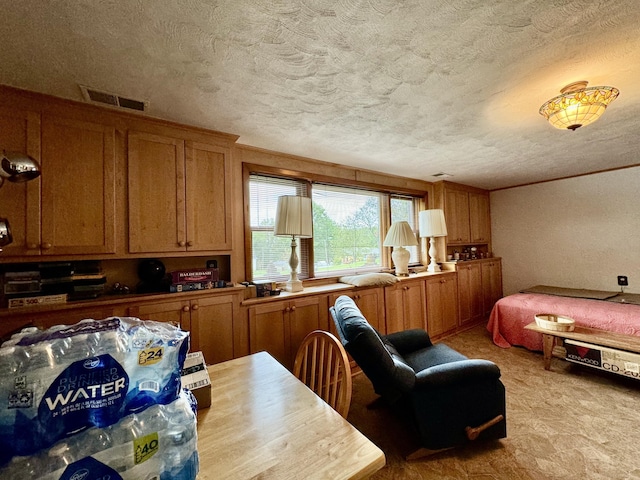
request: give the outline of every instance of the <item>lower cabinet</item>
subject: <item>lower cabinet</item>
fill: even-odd
[[[480,263],[459,264],[457,268],[458,278],[458,289],[459,321],[460,326],[464,326],[470,324],[480,321],[484,316],[484,302],[482,284],[482,272]]]
[[[306,335],[316,329],[328,330],[329,326],[328,317],[328,295],[319,295],[317,296],[301,297],[294,300],[284,301],[272,301],[256,304],[249,307],[249,341],[250,353],[255,353],[261,351],[267,351],[288,369],[292,370],[297,349]]]
[[[456,272],[444,274],[430,277],[426,279],[427,313],[427,330],[431,338],[455,331],[458,325],[458,303],[457,305],[458,291]]]
[[[207,364],[219,363],[246,354],[246,348],[242,343],[242,339],[246,337],[246,333],[242,334],[245,322],[240,320],[239,307],[241,299],[238,294],[203,296],[196,299],[188,299],[152,302],[129,307],[127,315],[146,320],[152,320],[170,323],[190,332],[190,351],[202,351]]]
[[[494,305],[503,296],[501,259],[490,259],[481,263],[482,267],[482,276],[483,304],[484,314],[487,318],[489,316]]]
[[[347,291],[330,295],[329,298],[329,307],[335,304],[336,299],[342,295],[348,296],[352,298],[369,324],[375,328],[380,334],[386,334],[385,313],[385,308],[384,289],[381,287],[375,287],[373,288],[364,288]],[[336,334],[335,324],[330,316],[329,318],[329,327],[331,332]]]
[[[414,279],[401,280],[393,285],[385,287],[386,334],[399,331],[417,328],[427,330],[427,306],[425,283],[424,278]]]

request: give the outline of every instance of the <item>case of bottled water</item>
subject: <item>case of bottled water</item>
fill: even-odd
[[[188,390],[183,390],[177,400],[167,405],[156,404],[139,413],[127,415],[116,423],[106,428],[93,427],[68,437],[48,448],[29,456],[15,456],[0,472],[0,478],[19,480],[28,479],[57,480],[85,480],[97,478],[115,480],[195,480],[198,470],[197,437],[194,399]]]
[[[8,478],[20,478],[19,465],[26,478],[73,478],[62,473],[72,464],[90,471],[101,468],[112,469],[122,478],[145,479],[161,471],[175,471],[180,466],[189,470],[197,463],[195,444],[195,415],[189,428],[178,429],[170,428],[171,422],[152,433],[147,427],[155,422],[159,425],[166,412],[158,412],[188,403],[181,389],[180,373],[188,348],[188,333],[167,323],[140,320],[129,317],[114,317],[104,320],[87,319],[70,326],[56,326],[44,331],[25,329],[0,347],[0,467],[13,473]],[[129,455],[118,455],[131,445],[140,450],[154,452],[139,461]],[[176,457],[174,450],[189,451],[195,456],[187,463],[182,454]],[[87,444],[104,446],[97,454],[89,453]],[[125,459],[123,464],[104,462],[107,458]],[[165,478],[196,478],[185,475]],[[43,467],[46,463],[49,474],[45,477]],[[30,477],[28,472],[40,472],[36,477]]]

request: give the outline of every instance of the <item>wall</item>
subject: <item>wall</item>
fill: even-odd
[[[539,284],[567,287],[618,291],[617,275],[628,275],[630,286],[624,290],[628,293],[640,293],[640,205],[638,192],[640,185],[640,166],[620,170],[491,192],[492,239],[494,254],[503,258],[503,283],[505,295],[516,293],[520,289]]]

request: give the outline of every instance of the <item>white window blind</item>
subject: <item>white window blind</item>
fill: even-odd
[[[417,213],[416,204],[417,200],[416,197],[392,195],[390,199],[391,217],[391,223],[399,221],[407,221],[416,235],[417,240],[419,241],[419,237],[418,226],[416,222]],[[414,264],[419,263],[419,246],[408,246],[406,247],[410,254],[409,264]]]

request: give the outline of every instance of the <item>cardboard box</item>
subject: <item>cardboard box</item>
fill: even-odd
[[[193,352],[187,354],[181,376],[182,387],[190,390],[196,398],[198,410],[210,407],[211,403],[211,382],[202,352]]]
[[[640,379],[640,354],[610,348],[569,339],[565,339],[565,347],[567,352],[565,360],[575,363],[591,366],[591,367],[638,379]]]

